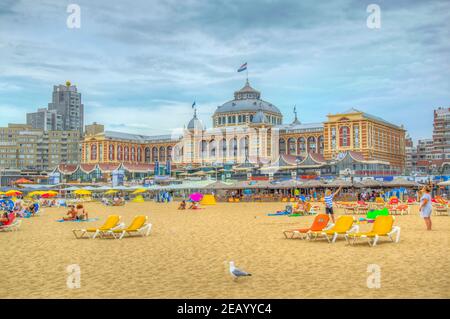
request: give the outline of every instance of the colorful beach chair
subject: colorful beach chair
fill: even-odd
[[[115,239],[121,239],[127,234],[128,236],[132,236],[133,234],[137,234],[143,236],[141,237],[148,236],[149,236],[152,226],[152,224],[147,222],[149,217],[141,215],[140,216],[136,216],[132,222],[127,228],[111,230],[106,232],[107,234],[111,234]]]
[[[117,215],[110,215],[102,226],[98,228],[77,229],[73,230],[73,233],[77,239],[83,238],[86,234],[88,238],[90,233],[94,233],[92,237],[94,240],[97,236],[116,229],[122,228],[125,226],[122,222],[120,224],[121,216]]]
[[[308,235],[310,238],[314,234],[316,239],[320,235],[325,237],[329,243],[334,243],[339,235],[345,235],[354,232],[358,231],[359,227],[356,225],[354,225],[355,220],[353,216],[343,215],[344,216],[339,216],[335,224],[330,225],[328,229],[321,231],[309,232]]]
[[[380,237],[385,236],[389,237],[392,242],[398,243],[400,239],[400,227],[396,226],[393,226],[395,220],[394,216],[390,215],[388,216],[377,216],[374,223],[371,231],[367,232],[357,232],[346,234],[345,237],[348,243],[355,244],[358,238],[367,238],[368,242],[370,246],[376,246],[377,243]],[[396,236],[394,241],[393,235]]]
[[[312,232],[318,232],[322,231],[326,228],[329,223],[329,216],[325,214],[320,214],[315,217],[315,218],[311,226],[312,227],[307,228],[297,229],[287,230],[283,232],[286,238],[289,239],[298,238],[303,239],[307,238],[309,233]]]

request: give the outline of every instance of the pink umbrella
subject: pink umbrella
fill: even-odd
[[[194,193],[189,196],[192,201],[194,202],[198,202],[202,200],[203,196],[203,194],[199,193]]]

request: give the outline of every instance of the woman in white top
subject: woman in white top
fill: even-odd
[[[424,218],[425,223],[427,228],[427,230],[432,230],[432,223],[431,219],[432,207],[432,199],[430,194],[431,190],[431,186],[425,186],[422,190],[422,196],[421,196],[419,209],[421,217]]]

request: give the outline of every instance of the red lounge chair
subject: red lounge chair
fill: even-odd
[[[315,218],[310,228],[297,229],[284,231],[284,234],[286,238],[294,238],[297,236],[302,239],[304,239],[309,232],[314,232],[321,231],[325,229],[329,222],[329,216],[325,214],[320,214],[315,217]]]

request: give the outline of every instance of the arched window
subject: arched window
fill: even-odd
[[[289,154],[291,155],[295,155],[296,153],[296,140],[293,138],[289,138],[288,141],[288,146]]]
[[[312,136],[308,138],[308,143],[307,147],[308,149],[308,153],[311,152],[316,152],[316,138]]]
[[[215,158],[216,156],[216,142],[214,139],[209,142],[209,157],[211,158]]]
[[[138,162],[142,162],[142,154],[141,154],[142,152],[141,147],[138,147],[137,150],[137,160]]]
[[[206,158],[207,156],[207,144],[208,144],[206,140],[201,140],[199,143],[199,153],[201,157],[202,158]]]
[[[164,162],[166,159],[166,148],[162,146],[159,149],[159,160],[160,162]]]
[[[239,156],[244,157],[244,156],[248,156],[249,150],[249,140],[247,136],[242,138],[239,141]]]
[[[134,162],[136,160],[135,155],[136,155],[135,152],[135,148],[133,145],[131,148],[131,161]]]
[[[306,141],[304,137],[300,137],[298,140],[298,150],[299,154],[307,152],[306,151]]]
[[[108,157],[110,161],[114,161],[115,157],[114,156],[114,145],[112,144],[110,144],[109,147]]]
[[[124,161],[129,161],[129,148],[130,147],[126,146],[124,148]]]
[[[124,160],[123,159],[123,148],[120,144],[117,149],[117,159],[120,161]]]
[[[96,144],[92,144],[91,147],[91,160],[97,160],[97,146]]]
[[[173,150],[172,146],[168,146],[167,149],[167,157],[166,155],[167,160],[171,161],[173,156],[172,157]]]
[[[342,147],[346,147],[350,146],[350,131],[348,126],[341,126],[339,130],[339,145]]]
[[[286,154],[286,141],[282,138],[280,138],[279,141],[279,153],[282,154]]]
[[[222,158],[226,157],[227,155],[227,143],[225,138],[223,138],[220,142],[219,149],[219,153]]]
[[[158,149],[157,147],[153,147],[152,150],[152,154],[151,158],[152,162],[154,162],[158,161]]]
[[[235,138],[234,138],[230,140],[230,156],[236,157],[238,153],[237,152],[238,147],[237,143],[237,139]]]
[[[146,147],[144,151],[145,153],[145,160],[144,158],[145,163],[151,163],[151,155],[150,148],[148,147]]]

